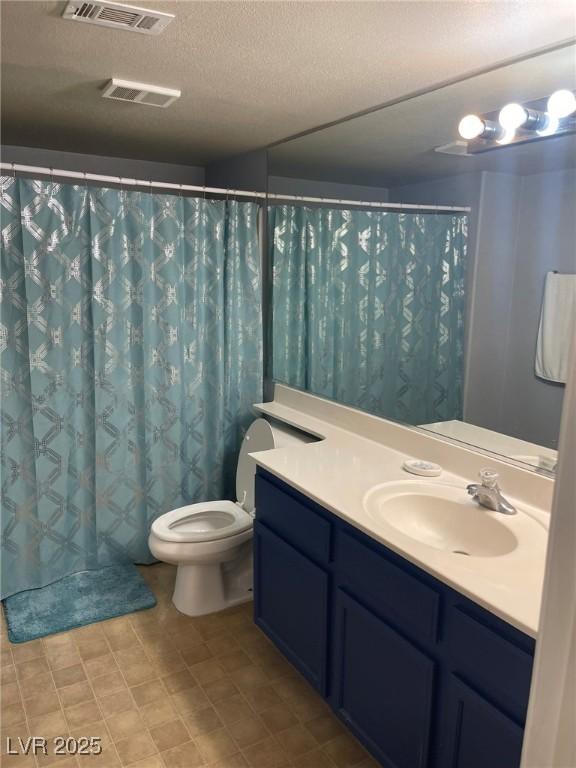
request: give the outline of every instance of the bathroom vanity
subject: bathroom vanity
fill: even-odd
[[[519,766],[535,641],[507,624],[324,509],[273,476],[260,469],[256,480],[255,571],[255,622],[318,691],[382,765],[392,768],[448,768],[512,768]]]
[[[385,768],[518,768],[520,761],[537,631],[547,537],[547,511],[552,485],[549,479],[491,461],[503,475],[503,486],[519,506],[518,514],[508,516],[476,506],[466,495],[466,477],[472,480],[486,458],[402,426],[279,387],[278,400],[257,408],[319,436],[322,440],[301,448],[253,454],[257,463],[254,556],[255,621]],[[445,469],[440,478],[416,478],[401,470],[406,454],[441,462]]]

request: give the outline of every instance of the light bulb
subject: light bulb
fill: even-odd
[[[547,110],[551,118],[561,119],[567,117],[576,111],[576,96],[572,91],[565,89],[560,89],[552,94],[549,98],[547,104]]]
[[[555,116],[548,114],[547,121],[545,127],[537,132],[539,136],[549,136],[554,134],[558,130],[559,126],[559,118]]]
[[[471,140],[479,137],[484,132],[485,124],[481,118],[474,114],[469,114],[462,118],[458,126],[458,130],[461,137],[467,140]]]
[[[507,133],[512,132],[521,127],[528,120],[528,112],[523,106],[517,103],[509,103],[501,109],[498,117],[500,125],[504,128]]]

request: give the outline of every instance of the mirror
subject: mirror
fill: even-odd
[[[554,472],[570,338],[576,331],[576,113],[564,119],[562,135],[538,135],[537,140],[515,141],[537,135],[519,129],[512,143],[506,135],[500,145],[481,139],[467,142],[458,135],[459,120],[469,112],[497,119],[499,109],[510,102],[543,104],[559,88],[576,91],[575,45],[565,45],[341,122],[270,148],[268,160],[268,244],[272,278],[271,375],[273,379],[500,455],[543,472]]]

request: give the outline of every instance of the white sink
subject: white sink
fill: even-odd
[[[496,557],[508,554],[517,548],[518,540],[511,529],[513,517],[508,518],[501,513],[489,511],[470,498],[465,488],[422,481],[399,481],[376,486],[365,495],[363,502],[366,513],[378,523],[387,525],[427,546],[461,556],[486,557]]]

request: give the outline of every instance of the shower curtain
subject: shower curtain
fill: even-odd
[[[151,562],[147,541],[151,521],[171,508],[230,495],[237,451],[254,402],[262,398],[260,259],[256,204],[208,200],[2,177],[1,321],[2,453],[2,596],[47,584],[73,572],[124,561]]]
[[[465,277],[467,220],[464,215],[388,213],[379,211],[345,210],[283,205],[269,207],[269,237],[273,266],[273,321],[272,350],[274,379],[392,419],[414,424],[462,418],[465,305]]]

